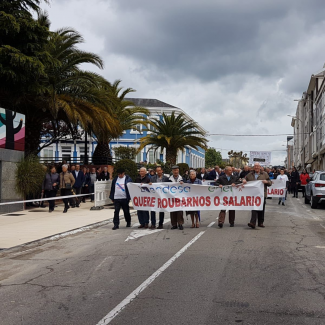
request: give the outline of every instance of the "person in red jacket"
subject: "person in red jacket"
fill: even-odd
[[[307,179],[310,179],[309,175],[304,168],[302,172],[300,175],[300,179],[301,183],[302,193],[303,197],[305,197],[305,187],[307,184]]]

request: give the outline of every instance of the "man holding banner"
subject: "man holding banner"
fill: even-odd
[[[241,183],[238,178],[237,176],[232,174],[232,167],[226,165],[225,170],[225,175],[220,176],[218,180],[216,181],[215,185],[220,187],[227,186],[234,186]],[[226,210],[221,210],[219,214],[218,225],[219,228],[222,228],[224,223],[225,219]],[[230,227],[234,227],[235,215],[235,210],[229,210],[229,219]]]
[[[170,212],[170,217],[172,226],[171,229],[175,229],[179,228],[179,230],[183,230],[184,219],[183,216],[183,210],[178,210],[180,211],[176,211]],[[182,178],[179,174],[179,166],[173,166],[172,169],[172,173],[174,173],[170,176],[169,181],[183,183],[183,179]]]
[[[256,225],[256,219],[258,222],[258,227],[260,227],[264,228],[264,222],[265,206],[267,194],[267,186],[271,186],[272,185],[272,181],[270,180],[269,176],[265,171],[261,172],[261,167],[259,163],[260,162],[254,162],[254,167],[252,172],[248,174],[243,182],[244,183],[257,180],[261,180],[264,185],[264,195],[263,210],[261,211],[252,210],[251,219],[248,225],[250,228],[255,229]]]

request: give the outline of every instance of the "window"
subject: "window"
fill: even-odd
[[[63,146],[61,147],[62,155],[62,160],[66,160],[67,162],[71,161],[71,147],[69,146]]]
[[[45,148],[47,149],[43,149],[43,157],[48,158],[52,158],[53,156],[53,148]]]

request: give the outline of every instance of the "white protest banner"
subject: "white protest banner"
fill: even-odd
[[[203,210],[223,210],[227,209],[236,210],[262,210],[264,197],[264,184],[260,181],[253,181],[243,185],[239,185],[235,187],[229,186],[225,186],[221,188],[215,186],[203,185],[195,185],[187,183],[155,183],[151,185],[147,184],[129,183],[127,184],[129,192],[131,196],[134,209],[139,210],[146,210],[160,212],[168,212],[180,210],[192,211]]]
[[[272,186],[269,186],[267,189],[267,197],[284,197],[286,194],[286,182],[285,180],[275,179],[276,180],[272,180]]]
[[[267,166],[271,165],[271,152],[269,151],[250,151],[249,162],[250,165],[254,165],[255,162],[259,162],[261,166]]]

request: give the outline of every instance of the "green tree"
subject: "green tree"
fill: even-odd
[[[116,147],[113,149],[115,153],[116,158],[121,159],[127,159],[134,160],[136,156],[136,148],[132,147],[118,146],[120,147]]]
[[[150,133],[140,139],[140,145],[138,151],[142,150],[146,146],[150,146],[148,150],[161,150],[166,149],[166,160],[172,164],[176,163],[178,149],[184,151],[186,146],[190,146],[197,150],[199,147],[206,149],[208,140],[206,138],[206,133],[199,129],[198,125],[192,120],[187,120],[184,113],[182,113],[176,116],[173,111],[172,114],[168,115],[164,113],[162,115],[162,119],[156,118],[148,121],[148,125],[152,126],[152,128],[143,131],[150,131]]]
[[[145,117],[150,112],[144,108],[136,106],[133,102],[126,99],[125,96],[130,93],[136,91],[131,88],[128,88],[124,90],[119,86],[121,81],[117,80],[111,85],[109,85],[108,90],[110,105],[105,108],[106,111],[109,115],[114,117],[112,124],[108,126],[116,125],[114,129],[108,130],[104,128],[94,129],[94,133],[97,143],[93,156],[93,164],[108,164],[111,160],[111,156],[109,144],[112,139],[121,137],[124,131],[134,128],[141,124],[147,127],[147,121]]]
[[[213,167],[213,166],[222,164],[222,156],[220,151],[216,151],[216,149],[212,147],[211,147],[207,149],[205,153],[205,163],[206,167]]]

